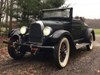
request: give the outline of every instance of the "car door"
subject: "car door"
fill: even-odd
[[[82,28],[83,24],[80,20],[74,20],[76,21],[72,21],[72,31],[71,32],[74,40],[81,39]]]

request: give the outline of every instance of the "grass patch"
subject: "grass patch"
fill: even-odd
[[[100,29],[94,29],[94,30],[96,34],[100,34]]]

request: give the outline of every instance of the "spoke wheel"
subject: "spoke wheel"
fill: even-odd
[[[22,48],[20,46],[16,45],[12,46],[13,45],[8,45],[8,52],[9,54],[12,58],[17,60],[18,59],[24,58],[22,57],[24,56],[26,52],[21,50]],[[9,42],[14,43],[20,43],[20,42],[18,38],[11,38],[9,41]]]
[[[68,39],[64,37],[64,38],[61,39],[59,43],[55,46],[54,55],[55,60],[56,64],[59,68],[63,68],[67,65],[69,57],[70,51],[70,47],[69,40]]]

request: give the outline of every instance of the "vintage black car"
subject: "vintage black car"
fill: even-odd
[[[23,26],[20,28],[14,29],[9,33],[8,38],[9,36],[9,42],[5,41],[3,42],[8,44],[8,52],[11,57],[15,59],[20,59],[24,56],[26,52],[31,52],[35,54],[40,51],[41,52],[43,50],[49,52],[47,53],[52,52],[53,56],[54,56],[54,60],[58,68],[63,68],[67,65],[70,53],[73,51],[75,51],[77,46],[79,45],[83,45],[86,46],[87,50],[92,50],[93,48],[93,41],[95,41],[95,34],[93,29],[88,27],[88,26],[84,21],[82,18],[77,19],[73,18],[73,8],[64,8],[66,9],[60,8],[55,8],[53,9],[46,9],[42,10],[41,17],[40,15],[40,20],[36,21],[37,22],[33,22],[27,27],[28,26]]]

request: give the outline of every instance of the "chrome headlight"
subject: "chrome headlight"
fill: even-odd
[[[26,26],[22,26],[20,29],[20,33],[23,34],[25,34],[27,31],[27,27]]]
[[[51,33],[52,29],[52,28],[48,26],[44,28],[43,32],[44,36],[47,36]]]

